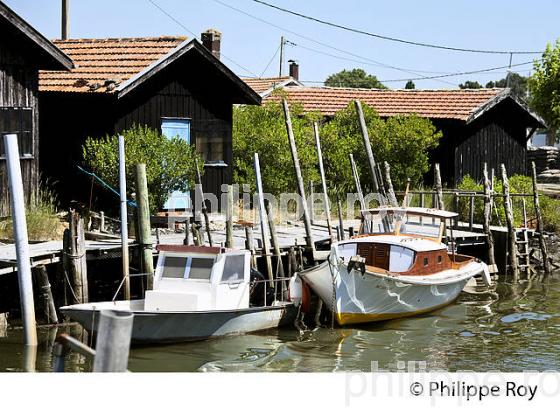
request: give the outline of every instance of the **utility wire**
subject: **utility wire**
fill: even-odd
[[[198,35],[191,30],[187,27],[180,21],[153,0],[146,0],[150,3],[178,25],[191,34],[194,38],[198,39]],[[240,68],[254,76],[257,75],[249,69],[231,59],[221,52],[220,55],[224,58]]]
[[[267,70],[278,53],[281,47],[280,45],[279,45],[276,50],[274,54],[269,61],[264,69],[261,73],[259,77],[263,77],[264,74]]]
[[[413,74],[417,76],[422,76],[418,72],[390,65],[362,56],[353,53],[346,50],[335,47],[328,44],[280,26],[276,24],[251,14],[243,10],[219,0],[212,0],[212,1],[262,23],[269,25],[278,29],[309,41],[327,48],[332,49],[341,53],[349,55],[353,57],[366,60],[378,65],[379,66],[407,73],[408,74]],[[442,82],[456,86],[457,85],[443,80],[437,80],[434,81]]]
[[[277,10],[289,14],[293,15],[325,25],[341,29],[347,31],[372,37],[384,40],[417,46],[453,51],[473,53],[492,54],[542,54],[543,51],[520,51],[490,50],[467,48],[463,48],[425,43],[408,40],[377,34],[331,22],[283,8],[266,2],[261,0],[251,0],[254,2]]]

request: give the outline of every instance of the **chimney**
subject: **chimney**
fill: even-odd
[[[289,60],[290,65],[289,66],[289,73],[290,77],[294,78],[295,80],[299,80],[299,66],[297,62],[293,60]]]
[[[69,14],[70,0],[62,0],[61,19],[61,40],[67,40],[69,35]]]
[[[211,51],[214,56],[218,59],[220,59],[221,40],[221,36],[222,36],[220,32],[214,29],[209,29],[204,32],[201,35],[202,44],[209,50]]]

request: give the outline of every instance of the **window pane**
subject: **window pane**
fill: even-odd
[[[405,272],[409,270],[412,266],[414,261],[415,253],[413,250],[401,246],[393,245],[392,244],[390,252],[390,271],[395,272]]]
[[[190,279],[195,279],[210,280],[211,272],[214,262],[214,258],[191,258],[190,268],[187,276]]]
[[[167,278],[182,278],[184,277],[187,258],[183,257],[165,256],[163,263],[163,270],[162,277]]]
[[[244,278],[245,255],[233,255],[229,256],[226,256],[224,267],[224,271],[222,277],[222,282],[233,281],[242,281]]]

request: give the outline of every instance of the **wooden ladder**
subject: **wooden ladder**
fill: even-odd
[[[533,268],[530,263],[530,253],[528,231],[526,227],[515,229],[515,238],[518,252],[517,253],[518,264],[519,268],[525,270],[523,271],[529,276]]]

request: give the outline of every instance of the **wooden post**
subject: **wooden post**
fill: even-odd
[[[138,228],[139,236],[138,241],[140,245],[142,273],[148,274],[147,279],[147,290],[153,290],[153,275],[154,271],[152,246],[149,202],[146,172],[146,164],[136,164],[136,188],[138,209],[137,213],[138,217]]]
[[[128,367],[128,360],[131,340],[133,320],[133,314],[129,312],[103,310],[99,312],[99,327],[96,342],[96,352],[93,364],[93,372],[126,372]]]
[[[439,163],[435,163],[437,164],[434,164],[435,184],[437,199],[435,208],[442,210],[445,208],[443,198],[443,190]]]
[[[124,279],[124,283],[123,287],[125,300],[130,300],[129,260],[127,212],[126,180],[125,148],[125,143],[123,135],[119,135],[118,139],[119,157],[119,177],[120,199],[121,236],[122,262],[122,274]]]
[[[75,299],[75,303],[88,303],[88,292],[87,269],[85,239],[84,225],[83,220],[75,210],[69,210],[69,228],[65,230],[63,238],[63,267],[67,275],[71,282],[73,295]]]
[[[532,172],[533,198],[535,211],[537,222],[537,231],[539,235],[539,243],[543,260],[544,278],[548,277],[551,272],[548,253],[547,248],[546,241],[544,237],[544,228],[540,206],[538,190],[537,179],[537,174],[536,169],[535,162],[531,162]]]
[[[225,248],[233,248],[234,244],[233,243],[233,185],[228,185],[227,190],[227,194],[226,217],[226,239]]]
[[[285,118],[286,128],[288,136],[291,154],[293,160],[297,183],[299,194],[301,198],[306,236],[307,247],[310,248],[314,255],[315,249],[312,234],[312,230],[306,198],[303,179],[294,136],[292,126],[288,103],[284,98],[282,102]]]
[[[104,211],[100,211],[100,232],[106,232],[105,221],[105,216]]]
[[[191,228],[193,239],[194,246],[203,246],[203,242],[202,244],[200,238],[200,233],[196,223],[191,224]]]
[[[10,198],[17,262],[18,278],[21,309],[24,328],[24,343],[27,345],[37,345],[37,337],[36,326],[30,258],[23,187],[20,164],[20,157],[17,138],[17,134],[8,134],[4,136],[4,141]]]
[[[257,268],[256,255],[256,253],[254,243],[254,238],[253,231],[252,227],[247,226],[245,227],[246,241],[246,249],[250,251],[251,253],[251,267],[255,269]]]
[[[270,281],[270,287],[274,287],[273,279],[274,279],[269,245],[267,220],[264,202],[264,196],[263,192],[260,165],[258,153],[254,153],[254,164],[258,196],[261,231],[263,245],[262,250],[263,250],[267,268],[268,278]]]
[[[315,225],[314,204],[314,188],[313,181],[309,181],[309,200],[308,204],[309,209],[310,221],[311,225]]]
[[[198,192],[200,196],[201,200],[201,210],[203,214],[205,222],[205,227],[208,238],[209,246],[213,246],[213,243],[210,228],[210,224],[208,212],[204,198],[204,192],[202,186],[202,180],[200,171],[197,158],[195,158],[196,173],[197,177],[197,182]],[[204,244],[202,240],[201,246]]]
[[[190,221],[188,217],[185,220],[185,237],[183,240],[183,245],[190,245]]]
[[[51,324],[58,323],[58,318],[50,284],[47,273],[46,267],[44,265],[40,265],[33,268],[33,275],[38,286],[38,294],[46,323]]]
[[[386,160],[384,163],[385,171],[385,175],[388,197],[388,198],[390,205],[394,207],[398,207],[398,201],[397,201],[392,182],[390,171],[390,166],[389,164]]]
[[[281,256],[281,251],[275,228],[274,217],[273,213],[271,211],[269,203],[266,203],[266,210],[271,237],[271,239],[273,250],[276,260],[276,278],[284,278],[285,274],[284,270],[283,263]],[[280,283],[280,288],[283,296],[286,289],[286,284],[283,280]]]
[[[360,204],[362,210],[367,208],[366,207],[366,206],[362,190],[359,176],[356,165],[354,159],[353,154],[349,154],[350,161],[354,180],[357,191],[358,197]]]
[[[376,170],[376,165],[372,150],[368,132],[360,100],[355,100],[354,103],[357,114],[365,148],[372,177],[374,192],[380,194],[380,187]]]
[[[486,236],[486,240],[488,249],[488,255],[489,269],[491,273],[497,273],[497,267],[495,258],[494,241],[493,235],[491,229],[491,219],[492,198],[491,183],[488,174],[488,168],[487,163],[484,163],[483,173],[484,181],[484,210],[483,229]]]
[[[341,202],[339,197],[337,195],[338,220],[339,218],[339,232],[340,240],[345,240],[345,233],[343,221],[342,207]]]
[[[321,143],[320,144],[319,130],[317,122],[314,122],[313,126],[315,139],[315,143],[317,151],[319,166],[322,188],[323,192],[324,210],[325,208],[326,219],[329,235],[332,240],[333,234],[332,225],[330,211],[330,202],[328,197],[328,193],[326,180],[323,161]]]
[[[473,194],[471,197],[470,195],[469,208],[469,230],[472,231],[473,231],[474,219],[474,202],[475,198]]]
[[[7,318],[7,314],[5,313],[0,313],[0,336],[1,338],[6,337],[6,330],[8,325]]]
[[[508,244],[509,262],[513,277],[513,282],[517,283],[519,279],[519,270],[517,256],[517,251],[516,236],[514,222],[513,211],[511,203],[509,182],[506,169],[503,163],[501,166],[503,184],[504,206],[508,230]]]

